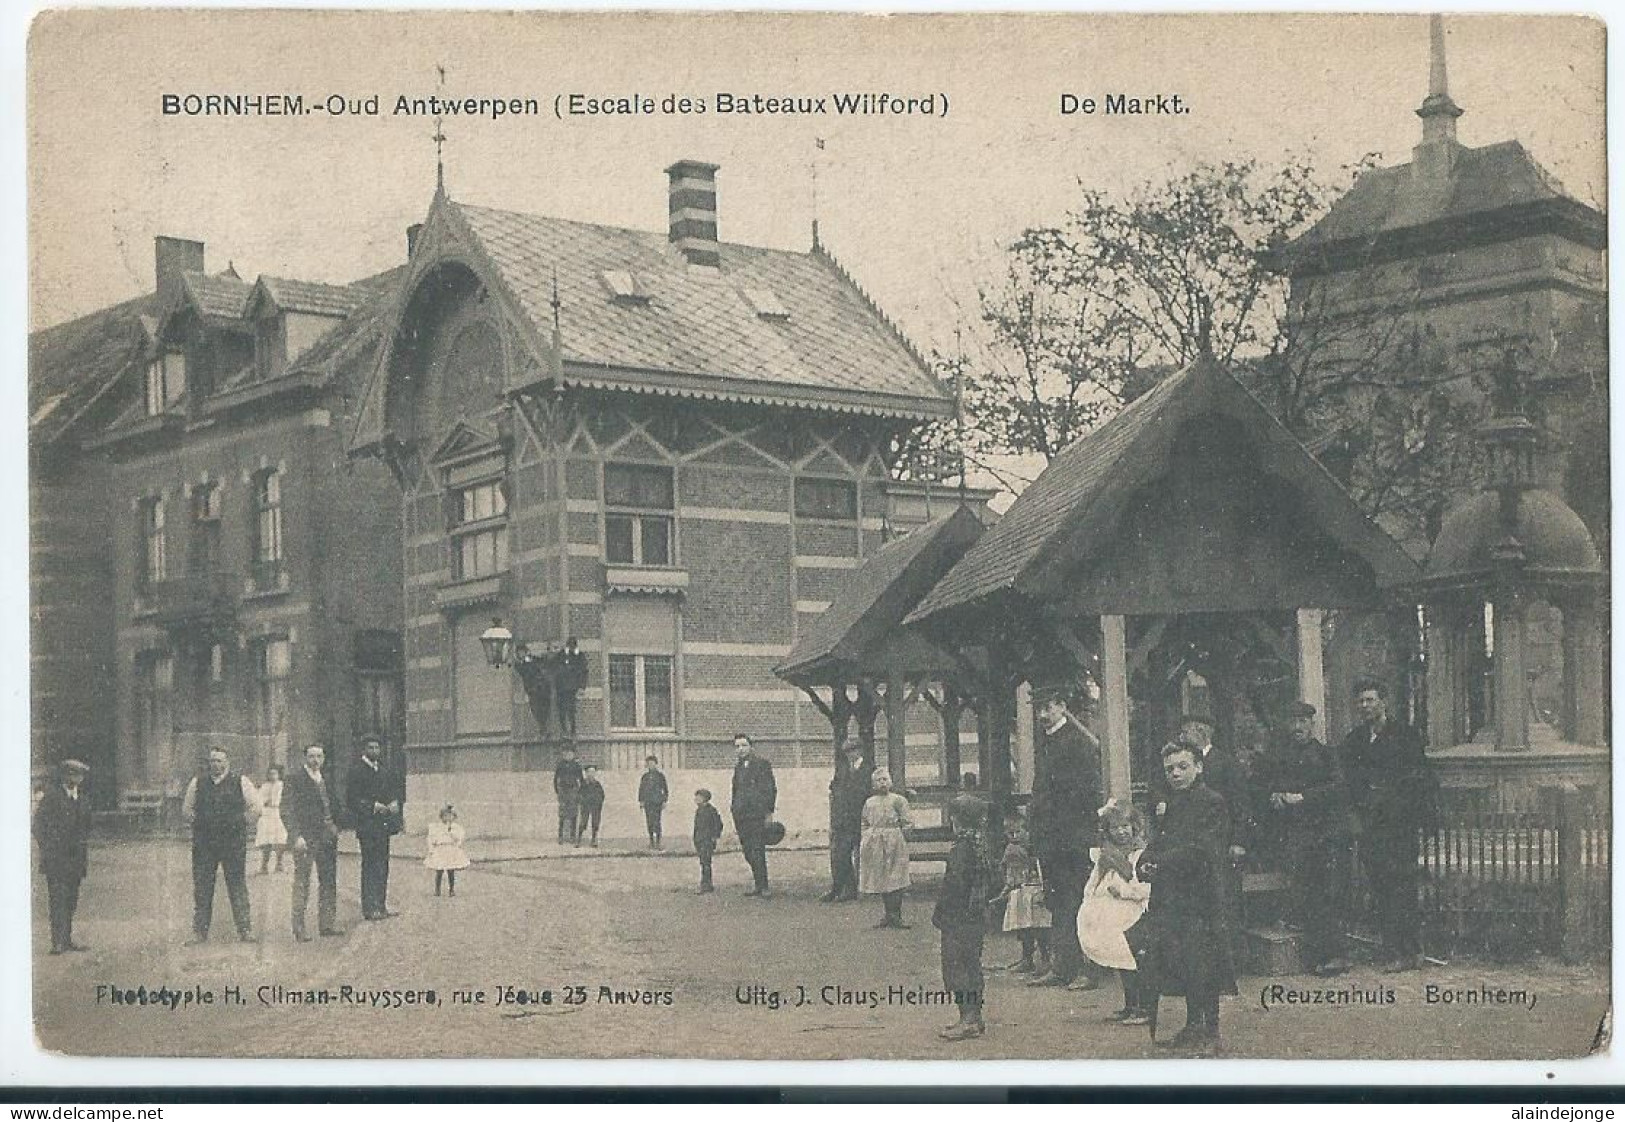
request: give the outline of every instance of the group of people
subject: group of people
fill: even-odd
[[[321,744],[306,747],[303,766],[286,776],[279,765],[270,766],[262,786],[235,770],[225,748],[210,749],[203,771],[189,782],[182,798],[182,818],[190,826],[193,893],[192,946],[209,941],[216,887],[223,878],[237,937],[244,942],[253,939],[251,903],[246,881],[247,853],[251,845],[262,852],[261,872],[281,871],[283,855],[292,853],[292,931],[298,941],[310,940],[307,921],[312,873],[318,883],[318,935],[342,935],[337,920],[337,846],[341,822],[355,832],[361,852],[361,901],[364,920],[380,921],[394,914],[386,907],[391,837],[402,830],[405,774],[385,765],[381,740],[367,738],[347,776],[342,808],[325,772],[326,752]],[[82,760],[68,759],[59,765],[57,782],[47,787],[35,811],[33,828],[47,885],[53,954],[87,949],[72,936],[80,886],[86,875],[91,812],[83,783],[90,769]]]
[[[557,805],[557,841],[562,844],[598,846],[606,793],[595,765],[581,763],[573,745],[566,742],[555,766],[553,784]],[[663,814],[670,795],[668,784],[657,757],[651,755],[645,758],[645,770],[640,777],[637,799],[644,815],[649,848],[663,848]]]

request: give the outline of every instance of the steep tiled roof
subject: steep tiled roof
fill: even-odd
[[[32,443],[43,444],[59,438],[85,410],[103,395],[114,380],[142,354],[145,336],[140,321],[155,314],[159,303],[156,294],[148,294],[30,334],[28,376],[29,437]]]
[[[396,289],[407,273],[407,267],[403,265],[357,281],[343,289],[353,301],[352,309],[345,321],[326,334],[289,366],[289,374],[318,370],[334,360],[348,361],[355,355],[368,352],[387,328],[387,317]]]
[[[752,391],[778,398],[870,402],[897,412],[945,416],[952,406],[909,345],[827,255],[720,244],[720,269],[695,268],[661,233],[604,226],[458,204],[450,204],[534,324],[545,335],[551,331],[554,269],[558,277],[564,362],[572,368],[570,381],[633,390],[656,388],[661,374],[705,380],[748,397]],[[641,299],[618,301],[603,279],[606,272],[631,273]],[[748,292],[770,292],[789,315],[762,316]]]
[[[363,302],[365,294],[350,286],[337,285],[266,276],[261,276],[257,282],[280,309],[288,311],[339,317],[346,316]]]
[[[1415,578],[1418,567],[1389,536],[1363,515],[1353,500],[1295,438],[1230,374],[1215,365],[1196,363],[1168,377],[1101,426],[1064,449],[906,619],[908,623],[1010,591],[1021,591],[1022,582],[1047,564],[1081,562],[1083,557],[1065,553],[1091,532],[1109,539],[1122,499],[1163,472],[1180,424],[1213,411],[1240,419],[1253,435],[1272,473],[1297,485],[1324,531],[1369,562],[1382,586]]]
[[[199,272],[184,273],[183,283],[189,299],[201,314],[212,317],[231,319],[241,318],[246,311],[254,286],[237,278],[234,274],[219,274],[211,275]]]
[[[945,665],[946,660],[919,637],[898,631],[902,619],[983,533],[982,523],[967,506],[954,511],[886,545],[852,574],[833,603],[801,632],[785,662],[774,671],[780,678],[810,685],[834,670],[858,671],[865,668],[901,671],[909,668],[896,661],[901,657]],[[910,644],[907,651],[894,649],[899,641]]]
[[[1289,246],[1289,255],[1352,239],[1365,239],[1440,222],[1465,221],[1497,211],[1546,203],[1563,204],[1578,217],[1594,219],[1601,234],[1601,215],[1573,199],[1556,179],[1538,164],[1520,142],[1512,140],[1475,148],[1454,145],[1449,174],[1440,183],[1430,183],[1417,174],[1412,163],[1363,171],[1348,192],[1341,197],[1321,221]]]

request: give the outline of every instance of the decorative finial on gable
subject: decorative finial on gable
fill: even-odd
[[[436,196],[445,196],[443,146],[447,138],[443,131],[443,116],[438,111],[435,116],[435,132],[432,138],[435,144],[436,158]],[[439,91],[443,96],[446,82],[446,68],[440,64],[436,64]],[[441,99],[437,98],[436,104],[437,110],[441,104]]]
[[[1442,16],[1436,13],[1430,16],[1430,73],[1428,94],[1415,113],[1424,120],[1423,143],[1442,140],[1456,142],[1455,122],[1464,112],[1452,99],[1448,89],[1448,77]]]

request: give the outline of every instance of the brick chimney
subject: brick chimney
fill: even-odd
[[[669,179],[669,207],[670,239],[680,249],[691,264],[715,267],[719,265],[716,184],[718,165],[690,160],[681,160],[665,169]]]
[[[408,258],[410,259],[415,253],[418,242],[424,226],[421,222],[409,226],[406,232],[407,240]]]
[[[155,237],[155,267],[156,289],[162,304],[171,306],[179,300],[184,274],[188,272],[203,272],[205,268],[205,243],[170,236],[160,235]]]

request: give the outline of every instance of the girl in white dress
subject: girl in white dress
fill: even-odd
[[[907,800],[903,796],[892,791],[892,781],[888,769],[880,768],[874,772],[871,780],[875,793],[865,802],[862,812],[861,839],[859,853],[859,889],[862,894],[881,894],[884,905],[884,918],[876,927],[907,929],[902,917],[903,892],[910,885],[909,854],[904,831],[911,825]]]
[[[1081,949],[1093,962],[1117,970],[1124,990],[1124,1008],[1107,1019],[1134,1026],[1149,1023],[1146,997],[1141,993],[1136,962],[1124,933],[1145,913],[1152,887],[1140,879],[1137,866],[1145,845],[1143,817],[1137,809],[1114,798],[1098,810],[1105,844],[1090,851],[1093,867],[1078,914],[1078,936]]]
[[[439,821],[428,827],[425,867],[434,871],[434,895],[441,896],[443,878],[447,883],[449,896],[455,897],[456,871],[469,867],[470,861],[464,848],[466,833],[452,805],[446,804],[439,813]]]
[[[262,810],[257,822],[254,845],[260,849],[262,856],[261,875],[266,874],[270,869],[273,852],[275,856],[275,871],[280,873],[282,869],[282,858],[288,842],[286,829],[280,814],[280,806],[283,788],[283,767],[272,763],[267,770],[266,780],[257,790]]]

